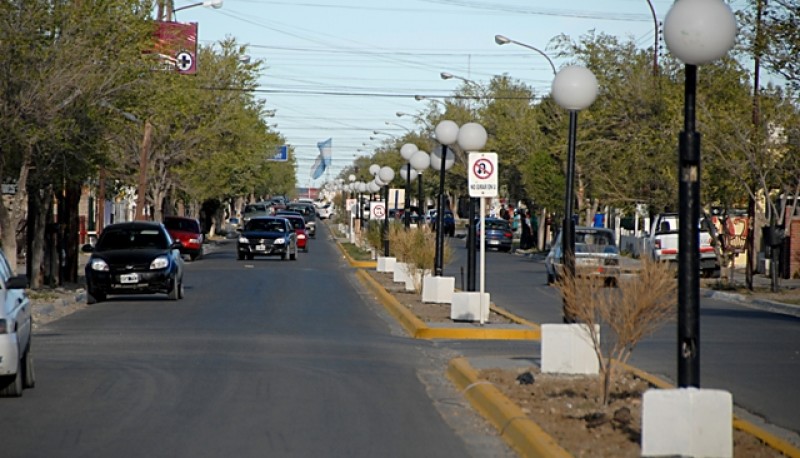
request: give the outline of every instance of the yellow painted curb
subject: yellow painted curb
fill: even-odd
[[[411,311],[403,305],[364,270],[360,270],[356,272],[359,279],[368,286],[379,298],[381,302],[390,314],[396,318],[411,337],[419,339],[500,340],[536,340],[540,338],[540,332],[539,327],[520,319],[521,324],[530,326],[529,328],[513,329],[501,329],[484,327],[478,328],[445,328],[429,327]],[[504,311],[506,316],[511,317],[515,316]]]
[[[541,429],[537,424],[528,418],[522,410],[504,395],[490,382],[479,379],[477,371],[471,367],[465,358],[457,358],[450,361],[447,372],[449,378],[469,401],[476,410],[495,426],[504,440],[522,456],[542,458],[571,457],[571,455],[556,442],[554,438]]]

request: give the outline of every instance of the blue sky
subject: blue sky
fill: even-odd
[[[266,62],[257,97],[264,99],[268,109],[277,111],[270,121],[295,149],[298,162],[296,174],[300,186],[320,186],[325,179],[332,179],[357,156],[368,155],[383,140],[415,126],[412,116],[396,117],[397,112],[416,114],[426,108],[425,102],[416,101],[414,95],[443,98],[452,94],[461,81],[440,79],[440,72],[448,72],[483,84],[495,75],[506,74],[531,86],[539,93],[548,94],[553,74],[545,58],[535,52],[512,44],[500,46],[493,41],[497,33],[546,51],[551,39],[563,33],[576,39],[592,30],[634,40],[642,48],[653,47],[654,22],[647,0],[567,0],[560,2],[536,0],[407,0],[399,3],[385,0],[313,0],[301,1],[225,0],[222,9],[196,7],[177,12],[177,21],[199,23],[199,41],[206,46],[230,36],[249,46],[248,55]],[[330,171],[314,182],[310,177],[310,168],[318,153],[316,143],[333,138],[333,162]],[[652,0],[659,22],[663,20],[673,0]],[[175,9],[195,2],[174,0]],[[557,69],[565,63],[554,59]]]

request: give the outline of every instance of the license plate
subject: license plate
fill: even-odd
[[[489,239],[488,244],[493,245],[498,245],[500,242],[497,240],[490,240]]]
[[[256,245],[255,249],[258,251],[265,251],[266,249],[266,245],[260,244],[262,245]]]
[[[120,282],[124,284],[129,284],[138,283],[139,279],[139,277],[137,273],[132,273],[128,274],[124,274],[120,276]]]

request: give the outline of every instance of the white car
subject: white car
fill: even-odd
[[[0,397],[21,397],[24,388],[31,388],[35,386],[33,359],[31,351],[32,329],[32,306],[25,290],[27,282],[26,276],[15,276],[3,252],[0,250],[0,302],[2,306],[0,310]]]
[[[322,206],[317,208],[317,213],[320,219],[327,219],[332,217],[335,213],[335,206],[332,201]]]
[[[615,285],[620,273],[620,257],[619,250],[614,240],[614,234],[612,230],[604,228],[584,227],[575,227],[575,261],[576,275],[602,278],[607,285]],[[551,284],[559,280],[563,269],[562,232],[559,233],[544,261],[547,274],[547,283]]]

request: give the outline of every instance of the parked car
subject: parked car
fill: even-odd
[[[201,257],[203,253],[203,248],[204,236],[201,230],[199,220],[194,218],[174,216],[166,216],[164,219],[164,224],[173,240],[181,243],[180,251],[182,255],[188,255],[192,261]]]
[[[307,253],[309,250],[308,236],[306,230],[305,220],[300,214],[289,214],[289,212],[278,212],[277,216],[285,218],[289,220],[296,233],[298,250],[299,249]]]
[[[113,224],[105,227],[95,245],[85,244],[81,250],[91,254],[85,268],[85,273],[87,288],[87,303],[91,304],[105,300],[108,295],[166,293],[170,300],[178,300],[184,297],[183,272],[183,259],[180,253],[181,243],[173,240],[162,223],[137,221]]]
[[[485,245],[488,250],[494,248],[500,251],[504,251],[508,252],[511,250],[513,241],[513,232],[510,224],[505,220],[497,218],[485,218],[484,224],[486,228],[485,239]],[[479,218],[475,223],[476,225],[475,246],[480,248],[480,240],[481,226]]]
[[[663,213],[657,215],[653,220],[651,229],[647,236],[647,252],[652,260],[677,264],[679,243],[679,218],[677,213]],[[699,266],[703,277],[718,277],[720,273],[720,265],[713,244],[713,238],[707,227],[705,214],[698,223],[699,229]]]
[[[294,202],[287,204],[286,209],[288,211],[293,211],[301,214],[305,221],[308,235],[313,238],[316,236],[316,209],[313,204]]]
[[[444,234],[450,237],[454,237],[455,233],[455,218],[453,213],[449,210],[445,210],[443,217],[443,226]],[[433,212],[431,223],[431,227],[433,231],[436,231],[436,226],[438,221],[438,217],[435,211]]]
[[[283,261],[288,257],[292,260],[296,260],[298,251],[297,236],[291,223],[287,218],[278,216],[258,217],[250,219],[244,226],[239,235],[237,242],[237,258],[241,260],[246,259],[251,260],[256,256],[280,256]]]
[[[616,244],[613,231],[605,228],[585,227],[575,227],[575,267],[577,276],[594,276],[603,278],[607,285],[616,284],[620,273],[620,253]],[[545,259],[545,265],[547,273],[547,283],[551,284],[560,279],[563,273],[563,267],[562,232],[560,232]]]
[[[23,275],[15,276],[3,252],[0,249],[0,292],[2,304],[0,308],[0,397],[17,397],[22,396],[24,388],[31,388],[35,387],[34,367],[31,348],[32,334],[32,309],[30,301],[25,291],[27,284],[27,278]]]

